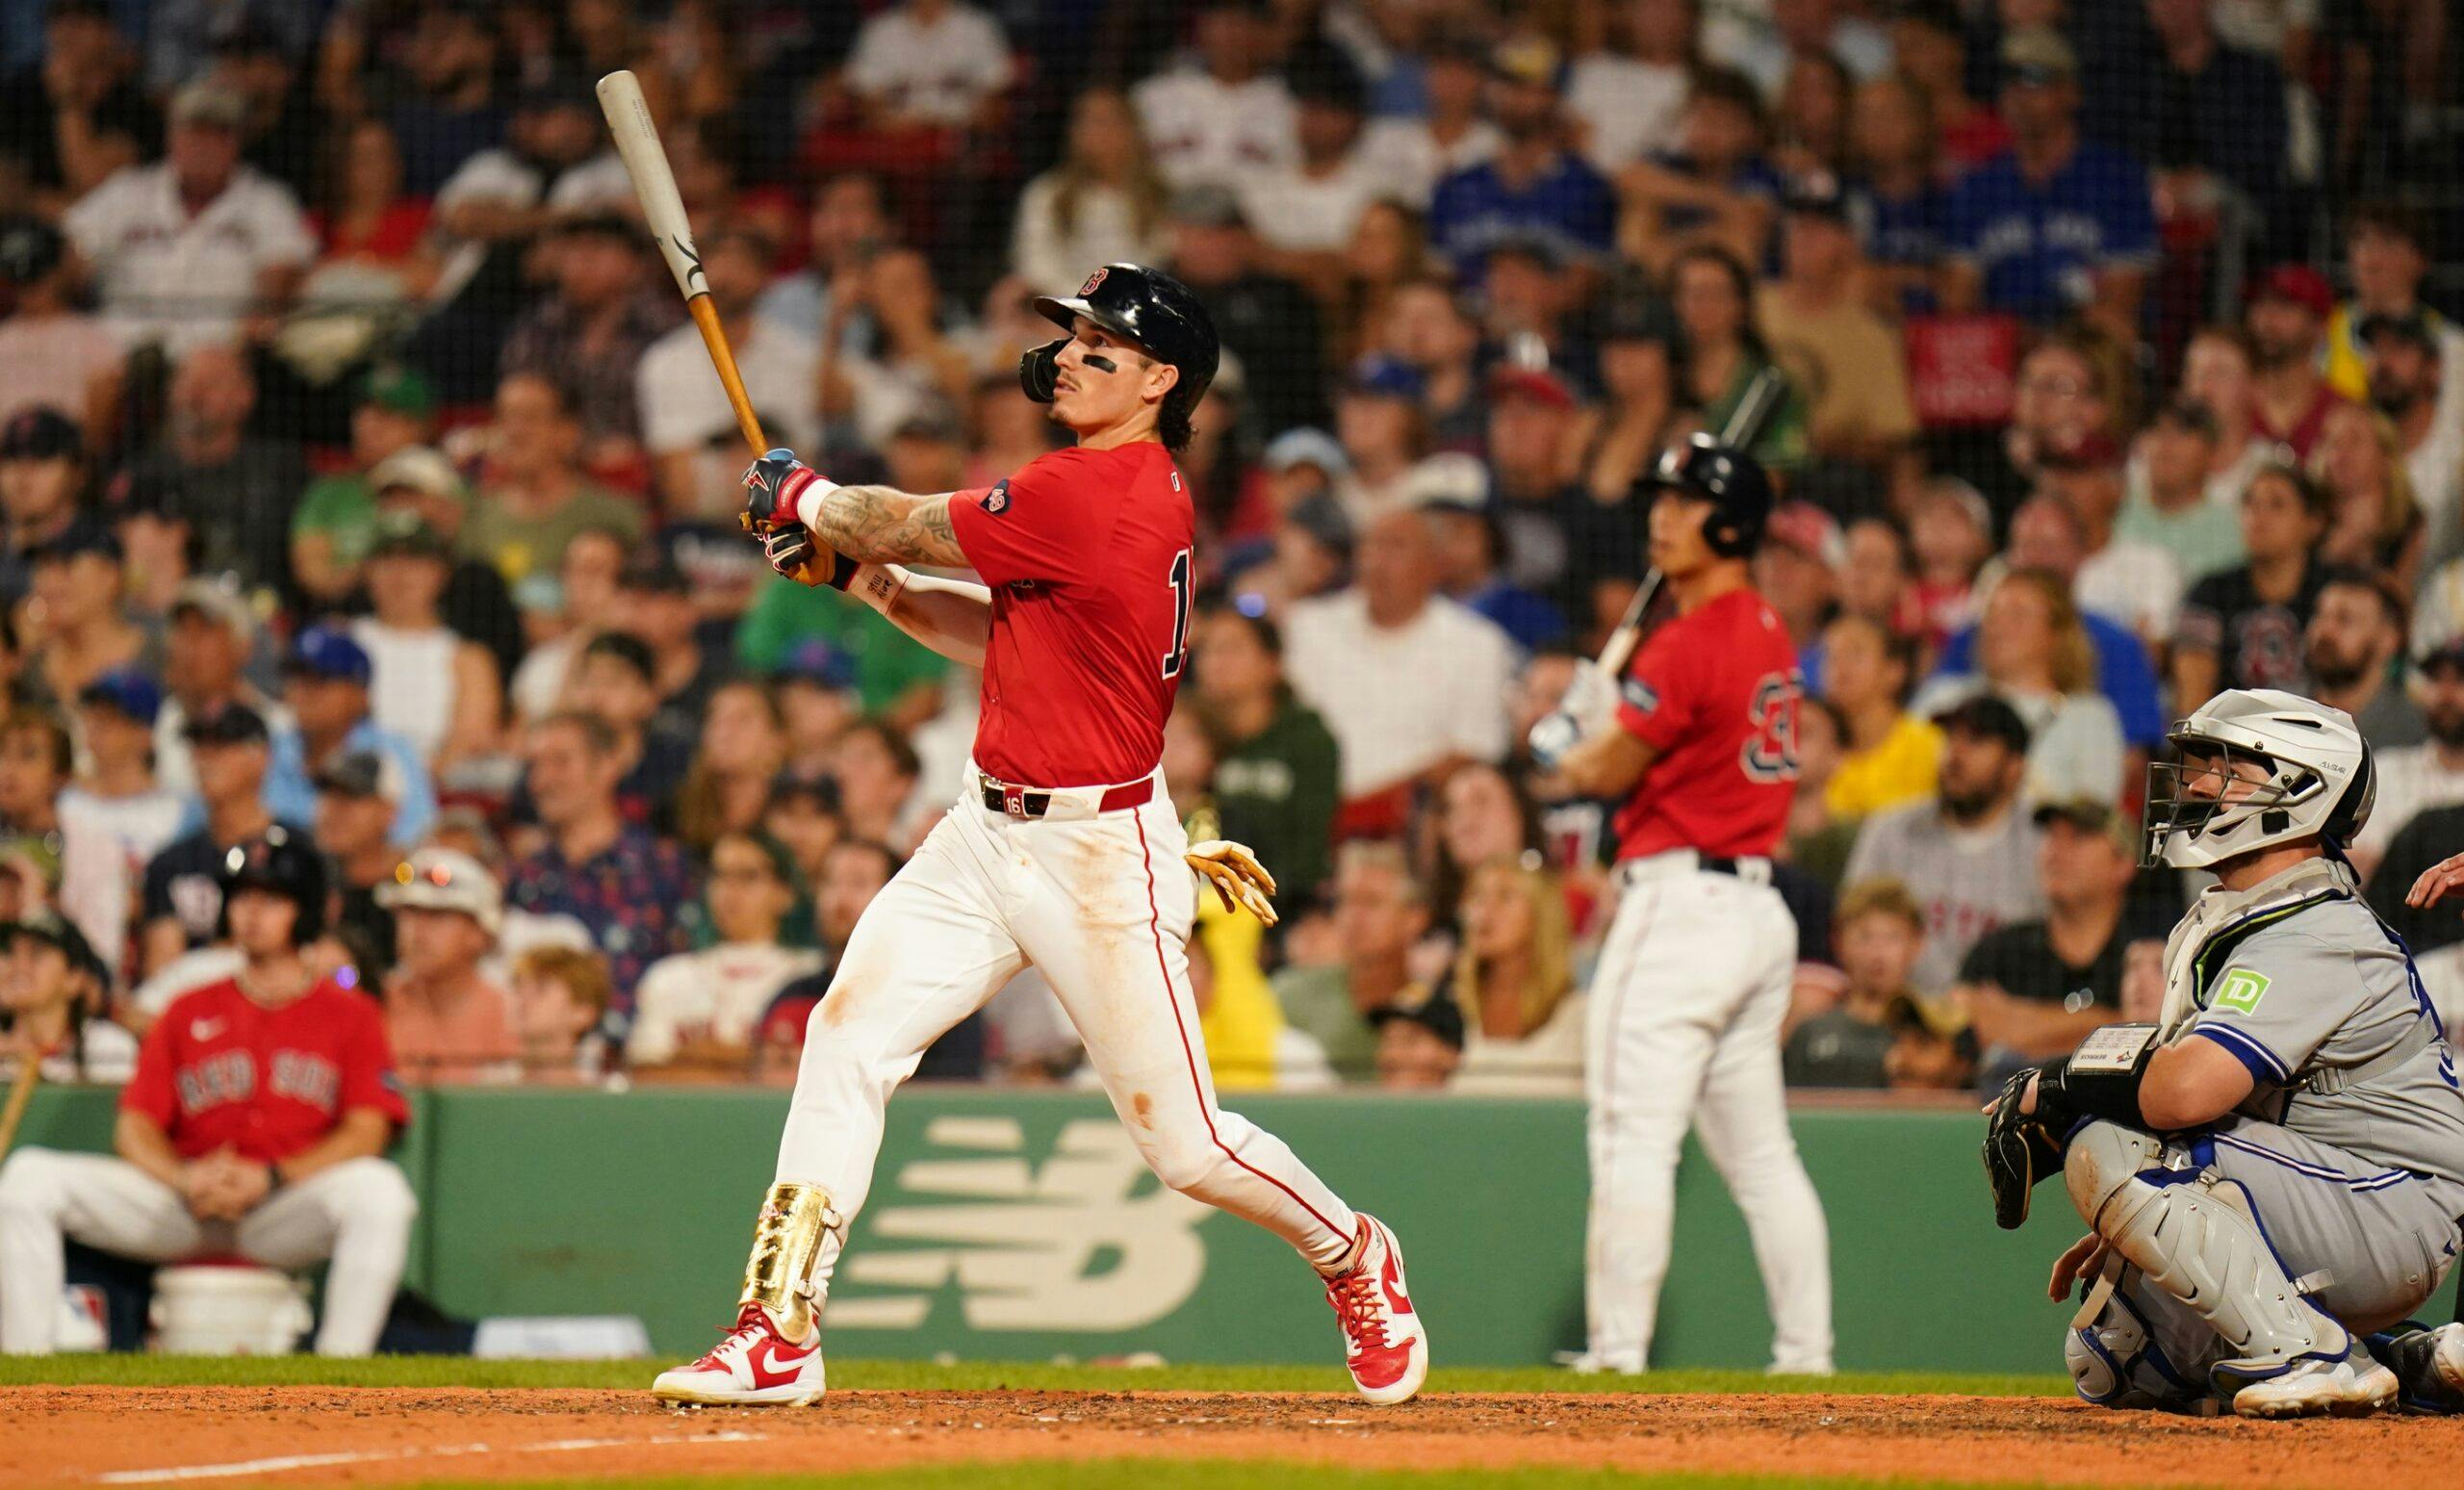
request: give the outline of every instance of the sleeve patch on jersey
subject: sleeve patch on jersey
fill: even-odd
[[[1625,704],[1642,714],[1650,714],[1658,710],[1660,700],[1649,683],[1639,677],[1630,677],[1623,681],[1621,691]]]
[[[996,515],[1004,513],[1010,507],[1010,480],[1006,477],[995,482],[980,504],[988,514]]]
[[[2268,976],[2246,968],[2231,968],[2223,975],[2209,1007],[2211,1012],[2249,1015],[2255,1014],[2272,982]]]

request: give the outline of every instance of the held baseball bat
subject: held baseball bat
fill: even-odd
[[[757,457],[770,448],[742,382],[737,364],[711,297],[668,159],[638,81],[630,70],[618,70],[602,77],[595,90],[651,231],[695,321],[748,447]]]
[[[0,1108],[0,1158],[5,1158],[11,1149],[39,1079],[41,1058],[38,1052],[29,1050],[23,1056],[13,1087],[4,1108]]]
[[[1786,388],[1779,370],[1767,367],[1755,375],[1719,435],[1720,443],[1739,450],[1751,446],[1778,408]],[[1619,678],[1639,642],[1645,617],[1661,585],[1663,577],[1656,567],[1648,570],[1632,601],[1602,648],[1596,665],[1604,677]]]

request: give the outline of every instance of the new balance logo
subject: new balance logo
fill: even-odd
[[[1110,1118],[1076,1119],[1062,1127],[1048,1158],[1033,1164],[1020,1124],[1008,1118],[942,1117],[926,1129],[930,1144],[966,1155],[910,1163],[880,1192],[866,1216],[868,1223],[839,1270],[827,1316],[832,1329],[919,1329],[955,1286],[964,1325],[978,1331],[1101,1333],[1139,1329],[1169,1317],[1187,1301],[1204,1275],[1207,1252],[1196,1228],[1213,1211],[1154,1182],[1130,1135]]]

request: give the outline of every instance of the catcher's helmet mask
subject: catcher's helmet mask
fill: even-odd
[[[2272,690],[2235,690],[2220,695],[2169,732],[2167,752],[2147,766],[2142,864],[2207,867],[2279,844],[2316,837],[2330,855],[2339,856],[2367,822],[2374,802],[2374,767],[2369,748],[2348,714],[2297,696]],[[2219,783],[2213,793],[2191,789],[2213,773]],[[2247,784],[2247,790],[2235,795],[2236,781]]]
[[[1713,552],[1722,558],[1748,558],[1759,548],[1774,501],[1768,475],[1755,458],[1705,433],[1696,433],[1682,445],[1665,450],[1656,466],[1636,482],[1636,496],[1648,503],[1666,492],[1711,503],[1713,510],[1704,519],[1704,538]]]

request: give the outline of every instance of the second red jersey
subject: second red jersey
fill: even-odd
[[[410,1116],[390,1054],[381,1010],[373,998],[325,980],[290,1004],[269,1009],[250,999],[228,978],[176,998],[151,1028],[141,1044],[135,1073],[121,1094],[120,1107],[145,1115],[162,1127],[180,1157],[192,1159],[229,1145],[249,1161],[272,1163],[319,1143],[351,1109],[374,1108],[399,1128]]]
[[[1646,640],[1620,683],[1619,723],[1658,753],[1613,818],[1621,861],[1686,847],[1713,857],[1768,856],[1781,840],[1797,776],[1796,726],[1803,686],[1793,643],[1776,614],[1751,588],[1726,593],[1664,624]]]
[[[1194,513],[1184,479],[1162,444],[1144,440],[1110,450],[1069,449],[1042,456],[988,489],[955,494],[950,508],[954,531],[965,557],[993,593],[975,754],[979,768],[1004,782],[1041,786],[1078,786],[1133,782],[1154,771],[1187,655],[1194,578]]]

